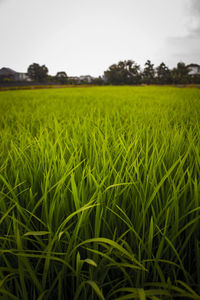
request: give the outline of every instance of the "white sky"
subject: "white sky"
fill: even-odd
[[[89,74],[95,76],[101,75],[111,64],[116,63],[120,60],[131,59],[143,66],[147,59],[151,60],[156,66],[163,61],[170,67],[175,66],[177,62],[182,61],[186,63],[200,63],[200,0],[0,0],[0,68],[6,66],[25,73],[30,64],[34,62],[47,65],[50,74],[54,75],[59,71],[65,71],[69,76]]]

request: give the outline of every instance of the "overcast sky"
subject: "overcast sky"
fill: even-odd
[[[29,65],[34,62],[47,65],[50,74],[54,75],[58,71],[65,71],[69,76],[89,74],[95,76],[101,75],[111,64],[116,63],[120,60],[131,59],[143,66],[146,60],[150,59],[156,66],[163,61],[170,67],[175,66],[177,62],[182,61],[186,63],[200,63],[200,0],[0,0],[0,68],[4,66],[9,67],[17,71],[26,72]]]

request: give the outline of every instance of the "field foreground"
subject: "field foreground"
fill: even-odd
[[[83,300],[106,299],[200,299],[200,89],[179,89],[171,87],[93,87],[87,88],[0,92],[0,99],[0,256],[0,300],[16,299],[23,300],[79,299]]]

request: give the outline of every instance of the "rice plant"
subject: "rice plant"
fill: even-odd
[[[153,299],[200,299],[200,124],[200,90],[194,88],[188,89],[181,89],[170,87],[93,87],[65,89],[24,91],[8,91],[0,93],[0,289],[0,299],[33,300],[62,299]]]

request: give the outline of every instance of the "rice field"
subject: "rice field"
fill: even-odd
[[[170,87],[92,87],[88,88],[49,89],[28,91],[0,91],[0,300],[50,300],[141,299],[200,299],[200,90],[195,88],[190,89]]]

